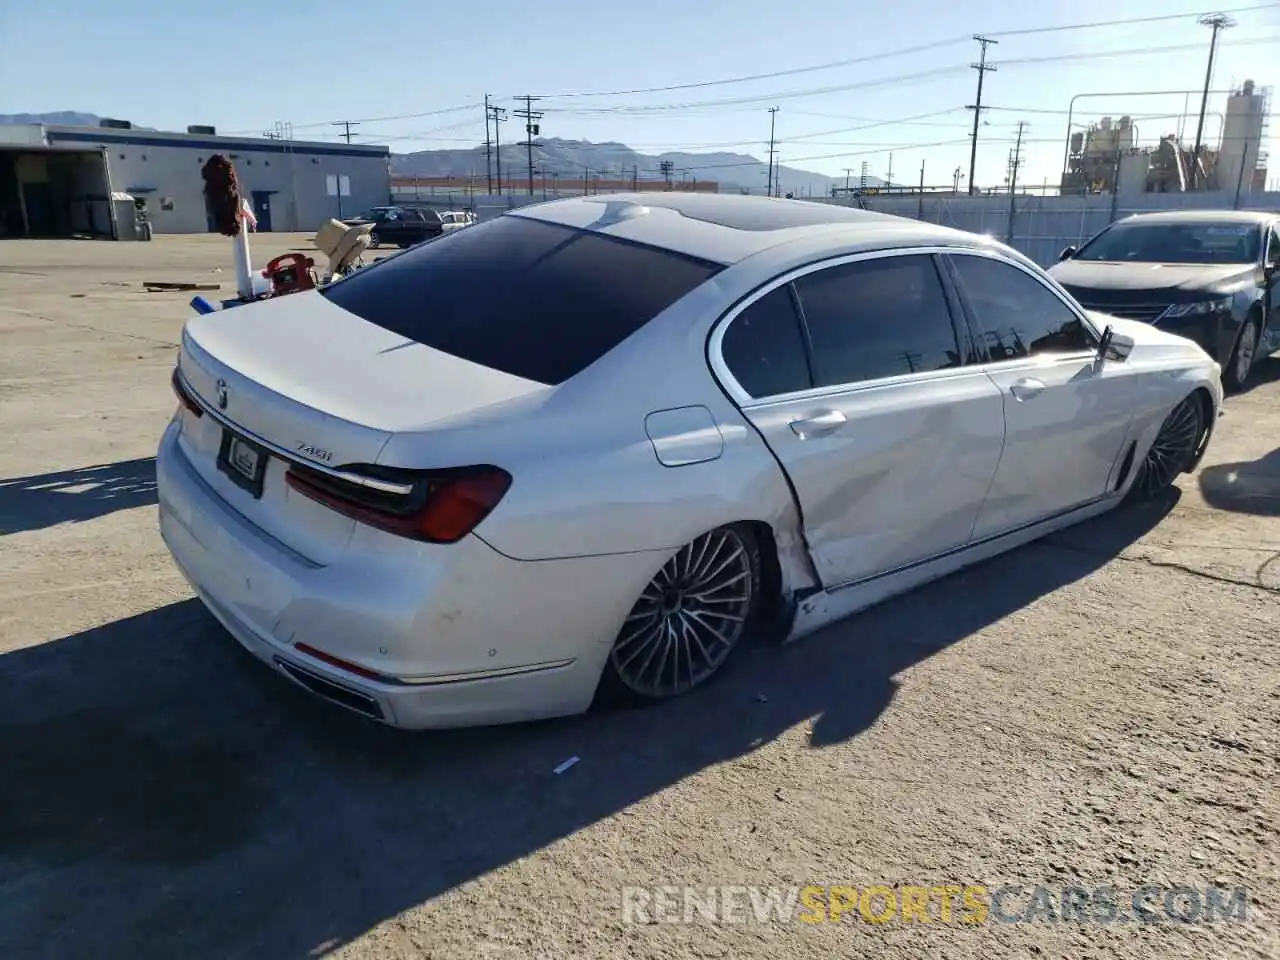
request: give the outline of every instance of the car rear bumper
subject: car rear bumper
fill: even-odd
[[[177,565],[205,605],[243,647],[295,683],[332,702],[389,725],[414,729],[513,722],[582,712],[590,705],[609,649],[636,596],[665,556],[634,554],[557,561],[521,562],[505,557],[474,536],[444,548],[396,540],[385,553],[350,551],[341,561],[323,567],[308,560],[246,521],[206,484],[177,445],[177,424],[169,425],[156,456],[160,532]]]

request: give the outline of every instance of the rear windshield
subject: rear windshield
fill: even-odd
[[[1081,249],[1072,259],[1088,261],[1144,262],[1190,264],[1250,264],[1257,261],[1260,251],[1260,230],[1256,224],[1234,222],[1149,223],[1118,224],[1106,230]]]
[[[451,355],[542,384],[557,385],[589,366],[677,300],[720,271],[720,266],[667,251],[516,216],[507,215],[426,242],[354,273],[323,290],[333,303],[369,322]]]

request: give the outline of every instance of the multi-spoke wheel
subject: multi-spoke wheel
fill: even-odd
[[[1231,356],[1223,372],[1223,385],[1229,390],[1235,392],[1243,388],[1251,372],[1257,350],[1259,335],[1259,327],[1255,317],[1251,314],[1245,321],[1240,330]]]
[[[679,550],[658,572],[643,591],[623,625],[609,656],[606,679],[616,691],[644,700],[663,700],[686,692],[715,675],[736,648],[752,622],[760,581],[759,547],[748,529],[736,525],[710,531]]]
[[[1204,409],[1197,396],[1189,396],[1180,402],[1168,415],[1141,466],[1131,491],[1135,499],[1151,499],[1170,486],[1192,463],[1199,449],[1206,427]]]

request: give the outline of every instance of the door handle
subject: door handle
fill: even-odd
[[[806,418],[802,418],[791,421],[789,425],[796,436],[803,440],[824,436],[835,431],[847,422],[846,416],[838,410],[831,410]]]
[[[1035,397],[1044,391],[1046,387],[1042,381],[1032,378],[1023,378],[1016,381],[1011,385],[1010,392],[1017,400],[1021,401]]]

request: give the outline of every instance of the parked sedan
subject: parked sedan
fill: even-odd
[[[1049,272],[1086,307],[1147,322],[1195,340],[1222,365],[1224,385],[1231,391],[1243,387],[1255,363],[1280,348],[1280,217],[1269,213],[1218,211],[1175,211],[1131,216],[1112,224],[1078,250],[1069,246]]]
[[[868,605],[1168,486],[1203,455],[1223,399],[1217,365],[1196,344],[1155,327],[1087,312],[1028,259],[990,239],[871,212],[771,198],[671,194],[574,198],[523,208],[388,258],[324,288],[188,321],[173,382],[181,403],[158,448],[159,528],[175,560],[214,615],[253,654],[320,697],[387,724],[415,728],[513,721],[583,712],[598,695],[653,702],[682,694],[717,676],[746,637],[766,624],[795,639]]]

